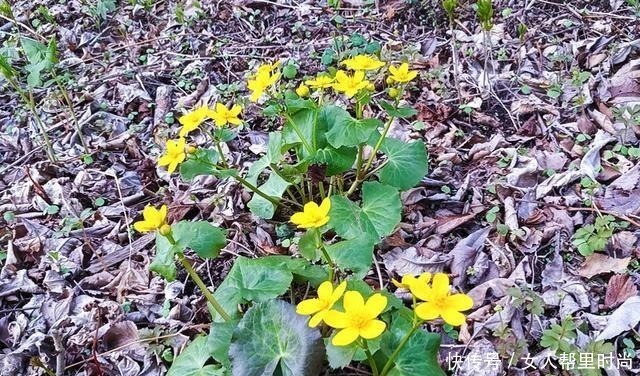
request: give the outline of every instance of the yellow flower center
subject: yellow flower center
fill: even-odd
[[[360,313],[355,313],[350,316],[350,321],[351,325],[349,326],[360,329],[364,327],[368,324],[371,319],[365,312],[358,312]]]
[[[448,308],[448,295],[441,295],[434,297],[434,299],[430,302],[433,304],[437,306],[440,310],[444,310]]]

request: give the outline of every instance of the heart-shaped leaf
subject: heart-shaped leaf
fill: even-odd
[[[402,190],[406,190],[415,186],[428,172],[428,159],[424,143],[421,141],[417,141],[406,143],[396,139],[388,138],[382,144],[381,149],[387,157],[386,165],[379,171],[379,178],[381,183],[393,186]]]
[[[325,355],[324,343],[318,329],[308,328],[307,317],[296,314],[294,305],[278,300],[273,300],[252,306],[245,314],[233,334],[229,354],[231,361],[233,376],[267,376],[271,375],[292,376],[312,376],[319,375],[322,370],[322,365]]]
[[[401,203],[399,194],[396,188],[376,182],[364,182],[362,190],[362,202],[360,206],[344,197],[340,196],[331,196],[330,224],[343,239],[352,239],[364,236],[368,240],[375,244],[381,238],[391,234],[401,218]]]
[[[400,376],[427,375],[440,376],[446,375],[440,367],[437,358],[438,352],[440,345],[440,336],[434,333],[428,333],[422,330],[417,329],[400,351],[395,359],[393,367],[387,375]],[[383,334],[381,344],[381,351],[387,361],[398,346],[407,333],[411,332],[412,324],[410,319],[396,311],[392,320],[391,327]]]
[[[177,357],[176,357],[166,375],[167,376],[225,376],[225,369],[218,366],[204,364],[209,360],[210,356],[208,349],[206,336],[199,336],[187,346],[183,352]]]

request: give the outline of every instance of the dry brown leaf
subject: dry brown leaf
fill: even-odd
[[[475,213],[471,213],[463,215],[449,216],[437,218],[437,222],[436,233],[441,234],[446,234],[454,230],[475,217]]]
[[[638,294],[638,290],[633,281],[628,275],[620,274],[612,276],[608,283],[604,303],[606,308],[612,308],[624,302],[629,298]]]
[[[586,258],[585,262],[577,272],[578,275],[585,278],[591,278],[595,275],[614,272],[615,273],[623,272],[627,267],[631,259],[627,258],[616,259],[600,253],[596,253]]]

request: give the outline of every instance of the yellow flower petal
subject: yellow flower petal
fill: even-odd
[[[333,328],[340,329],[348,327],[350,323],[349,317],[344,312],[340,312],[335,310],[330,310],[324,317],[324,322],[329,326]]]
[[[447,309],[442,312],[441,315],[444,321],[448,324],[454,326],[459,326],[463,324],[466,320],[465,315],[455,310],[451,309]]]
[[[351,327],[340,330],[333,338],[331,343],[335,346],[346,346],[352,343],[358,339],[359,335],[359,331],[356,328]]]
[[[433,299],[433,294],[431,286],[430,286],[425,283],[412,283],[409,287],[412,294],[417,298],[424,301],[428,301]]]
[[[321,310],[312,316],[308,324],[309,327],[316,327],[321,323],[328,312],[328,310]]]
[[[435,304],[431,302],[419,303],[415,308],[415,312],[417,316],[424,320],[432,320],[438,318],[440,315],[440,308]]]
[[[458,311],[465,311],[471,309],[473,306],[473,301],[468,295],[464,294],[455,294],[446,298],[446,304],[450,309]]]
[[[432,293],[436,296],[445,296],[449,294],[450,290],[449,278],[447,274],[441,273],[436,273],[433,278],[432,285]]]
[[[366,339],[373,339],[379,336],[383,333],[386,328],[386,323],[380,320],[370,320],[367,324],[360,328],[359,335],[360,336]]]
[[[139,232],[147,232],[154,231],[156,228],[153,226],[149,225],[149,223],[145,221],[138,221],[133,224],[134,229]]]
[[[330,210],[331,206],[331,201],[328,197],[322,200],[320,207],[319,205],[319,214],[322,216],[327,216]]]
[[[331,298],[331,302],[334,303],[338,301],[343,295],[345,291],[347,286],[347,282],[343,280],[336,288],[333,292]]]
[[[368,317],[373,319],[383,312],[387,305],[387,297],[379,293],[375,293],[366,301],[364,308]]]
[[[325,308],[326,304],[319,299],[313,298],[314,299],[309,299],[301,301],[296,307],[296,312],[301,315],[310,315],[315,313]]]
[[[333,289],[333,285],[331,281],[325,281],[320,284],[317,290],[319,299],[321,299],[325,301],[330,301],[332,295]]]
[[[292,223],[297,224],[295,225],[300,225],[308,222],[307,219],[307,215],[303,212],[297,212],[292,215],[290,219]]]
[[[353,311],[361,311],[364,309],[365,305],[364,299],[360,293],[356,291],[347,291],[344,296],[343,303],[346,312]]]

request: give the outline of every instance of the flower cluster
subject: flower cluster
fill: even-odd
[[[297,305],[297,313],[303,315],[312,315],[309,323],[309,327],[315,327],[323,322],[330,327],[338,330],[331,342],[336,346],[346,346],[356,341],[360,338],[372,339],[381,335],[386,328],[386,323],[377,318],[387,308],[387,298],[379,293],[372,294],[366,301],[358,291],[346,291],[346,284],[343,280],[335,289],[331,281],[325,281],[318,287],[318,297],[304,300]],[[427,321],[442,318],[448,325],[459,326],[465,322],[465,316],[462,312],[471,309],[473,305],[473,301],[468,295],[459,293],[452,295],[448,276],[443,273],[438,273],[432,276],[429,272],[419,276],[407,275],[403,276],[401,282],[393,280],[394,285],[410,291],[421,302],[415,305],[414,310],[416,316],[422,320]],[[341,299],[344,310],[340,311],[333,308]]]
[[[207,105],[203,105],[195,108],[177,119],[182,126],[179,131],[179,138],[167,140],[165,153],[158,159],[158,166],[167,166],[167,172],[172,173],[176,170],[180,163],[184,162],[187,157],[189,146],[186,145],[186,138],[189,133],[194,131],[200,127],[205,121],[212,120],[218,128],[229,124],[237,126],[243,123],[239,116],[242,111],[242,107],[237,104],[233,105],[230,109],[224,104],[220,103],[216,103],[212,108]]]
[[[367,339],[374,339],[381,335],[386,328],[386,323],[377,317],[387,308],[387,298],[379,293],[372,294],[366,301],[359,291],[346,291],[346,281],[344,281],[334,289],[331,281],[325,281],[318,287],[318,298],[307,299],[297,304],[297,313],[303,315],[313,315],[309,322],[309,327],[316,327],[322,322],[337,330],[332,340],[332,344],[336,346],[346,346],[356,341],[360,338]],[[343,311],[333,309],[334,305],[342,298]]]
[[[396,286],[410,291],[415,298],[423,301],[415,305],[414,310],[416,315],[423,320],[434,320],[441,317],[448,324],[454,326],[461,326],[465,321],[465,316],[462,312],[473,308],[473,301],[468,295],[460,293],[452,294],[448,275],[441,273],[437,273],[432,277],[430,273],[424,273],[418,277],[411,275],[404,275],[401,282],[393,281]]]
[[[348,98],[352,98],[363,90],[374,91],[376,86],[367,77],[367,71],[376,71],[384,67],[386,63],[371,55],[358,55],[354,57],[343,61],[342,60],[341,65],[354,72],[350,73],[344,70],[336,70],[334,77],[327,73],[320,73],[314,79],[307,80],[296,89],[296,93],[301,97],[309,95],[310,89],[321,90],[332,88],[338,93],[342,93]],[[403,63],[399,66],[389,66],[389,75],[386,80],[387,84],[391,85],[395,83],[399,83],[403,84],[412,81],[417,75],[417,71],[410,71],[408,63]],[[397,92],[397,89],[391,88],[389,93]]]

